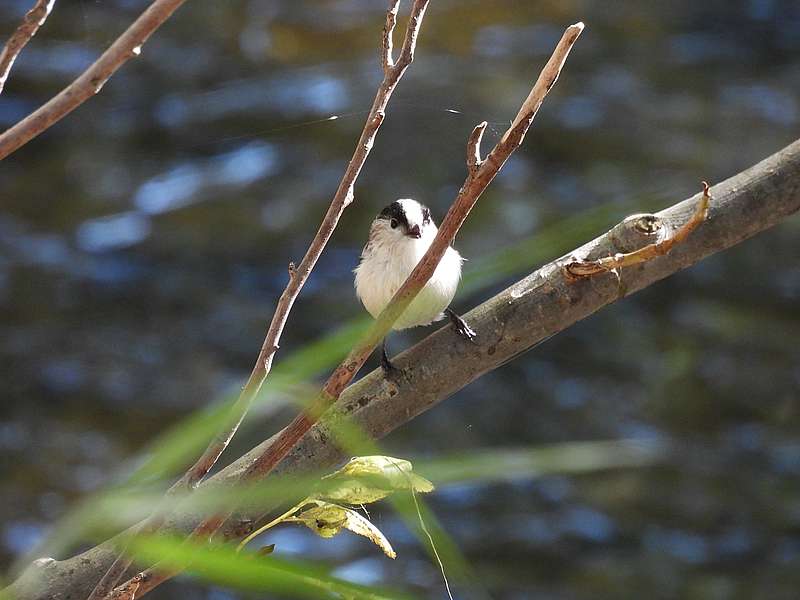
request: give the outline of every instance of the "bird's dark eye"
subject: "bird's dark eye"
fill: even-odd
[[[390,221],[390,225],[392,229],[394,229],[398,227],[398,220],[394,218],[393,217]]]

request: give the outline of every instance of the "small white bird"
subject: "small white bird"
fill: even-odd
[[[372,223],[368,240],[362,252],[360,262],[355,271],[355,286],[357,295],[368,312],[376,318],[386,306],[428,249],[438,230],[431,217],[430,210],[413,199],[400,199],[385,207]],[[475,338],[475,333],[458,315],[448,308],[456,292],[461,274],[462,256],[449,246],[431,278],[393,325],[395,331],[428,324],[448,316],[459,334],[469,340]],[[390,374],[396,371],[387,357],[384,340],[381,359],[381,365],[386,373]]]

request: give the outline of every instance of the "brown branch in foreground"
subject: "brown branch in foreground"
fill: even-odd
[[[392,360],[408,377],[389,387],[379,368],[344,390],[334,409],[312,428],[277,467],[270,477],[300,477],[329,469],[347,457],[336,442],[337,419],[343,418],[370,437],[378,440],[448,398],[479,377],[506,363],[538,344],[622,298],[618,281],[612,274],[576,281],[565,276],[562,267],[576,256],[597,257],[634,250],[650,243],[661,227],[677,227],[695,212],[701,198],[697,195],[659,212],[629,217],[598,238],[537,269],[464,315],[481,334],[481,345],[465,343],[448,325],[441,328]],[[712,187],[708,217],[697,231],[669,254],[624,272],[626,297],[775,226],[800,212],[800,140],[752,167]],[[84,598],[115,556],[113,541],[106,542],[65,560],[37,559],[5,592],[16,600],[50,600],[55,597]],[[235,486],[252,463],[272,445],[279,434],[267,439],[202,484],[204,494]],[[195,511],[180,511],[169,523],[174,532],[190,532],[199,521]],[[279,505],[245,505],[240,519],[256,521]],[[220,533],[231,540],[244,536],[232,521]]]
[[[576,278],[587,277],[599,273],[608,272],[638,264],[669,253],[675,245],[683,241],[706,219],[710,200],[709,183],[702,181],[703,188],[701,199],[695,211],[687,222],[672,233],[663,227],[658,230],[662,233],[661,239],[631,252],[620,253],[594,260],[589,260],[570,262],[564,266],[565,273]]]
[[[154,0],[150,6],[135,20],[87,70],[48,102],[0,135],[0,161],[40,134],[101,90],[104,84],[125,62],[141,53],[141,48],[148,39],[186,0]]]
[[[0,94],[2,94],[4,87],[14,63],[24,46],[29,42],[45,22],[53,7],[55,0],[36,0],[35,4],[25,15],[21,23],[13,33],[0,53]]]
[[[314,401],[281,432],[273,444],[248,467],[240,479],[244,481],[267,476],[338,398],[398,318],[428,281],[442,257],[477,201],[511,154],[520,146],[544,98],[555,83],[568,55],[584,28],[583,23],[578,23],[567,28],[533,87],[520,112],[507,132],[477,169],[473,168],[483,128],[480,124],[469,138],[467,160],[468,174],[464,184],[443,220],[435,238],[426,253],[365,336],[333,372]],[[146,593],[176,574],[174,570],[165,570],[157,565],[135,576],[140,583],[139,593]],[[229,515],[215,515],[203,521],[192,533],[191,537],[203,539],[214,534],[227,520]],[[132,596],[125,593],[127,582],[115,590],[110,597],[114,600],[131,600]]]
[[[429,0],[415,0],[412,6],[403,44],[397,60],[392,57],[392,37],[395,29],[400,0],[391,0],[387,12],[382,38],[381,60],[384,75],[350,161],[319,228],[300,264],[289,263],[289,281],[278,302],[254,367],[236,402],[232,407],[220,432],[202,455],[180,480],[169,489],[168,495],[196,487],[215,464],[234,436],[268,375],[291,309],[302,288],[327,244],[345,209],[353,201],[355,182],[366,161],[383,120],[390,97],[406,70],[413,60],[417,38]],[[131,559],[120,555],[87,600],[98,600],[108,594],[131,564]],[[115,598],[130,598],[134,586],[125,585],[125,592],[115,591]],[[148,591],[137,586],[134,593],[141,594]]]

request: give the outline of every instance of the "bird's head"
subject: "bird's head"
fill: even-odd
[[[373,226],[377,229],[381,236],[398,241],[405,239],[416,240],[422,239],[431,240],[437,231],[436,226],[433,222],[429,209],[415,200],[406,198],[397,200],[385,207],[378,215]]]

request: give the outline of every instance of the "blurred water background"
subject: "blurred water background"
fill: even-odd
[[[380,77],[377,50],[385,5],[383,1],[190,0],[98,94],[71,116],[0,164],[0,495],[0,561],[4,566],[33,546],[77,500],[107,483],[159,432],[238,385],[251,367],[290,261],[300,259],[342,174]],[[604,310],[465,389],[384,440],[387,453],[411,458],[461,450],[630,437],[669,443],[674,450],[656,467],[443,488],[429,502],[495,598],[796,598],[800,587],[800,283],[799,220],[795,219]],[[371,219],[390,200],[411,195],[427,203],[439,220],[464,178],[464,141],[474,125],[486,118],[492,143],[511,119],[565,26],[583,19],[586,30],[526,141],[485,195],[456,240],[458,249],[474,262],[529,239],[537,250],[512,265],[517,274],[459,295],[454,307],[463,312],[545,261],[593,237],[629,213],[668,206],[698,191],[700,180],[720,181],[797,139],[800,125],[800,3],[792,0],[619,1],[432,0],[414,64],[401,82],[350,207],[292,314],[280,353],[291,352],[362,313],[352,289],[352,274]],[[46,25],[22,54],[0,101],[0,126],[7,127],[40,105],[83,70],[148,4],[142,0],[59,0]],[[349,537],[325,542],[304,531],[280,528],[272,540],[285,555],[327,560],[354,582],[392,584],[431,598],[445,597],[437,567],[388,509],[372,513],[400,556],[389,562],[367,543]],[[284,422],[291,411],[259,411],[233,447],[232,458]],[[153,593],[154,598],[234,598],[227,590],[179,582]],[[0,4],[0,32],[6,37],[32,2],[5,0]],[[422,331],[391,338],[396,351],[426,334]]]

